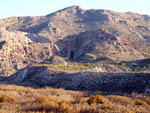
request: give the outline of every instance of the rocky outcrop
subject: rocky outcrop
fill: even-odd
[[[50,69],[45,66],[39,67],[41,66],[35,66],[33,67],[28,67],[19,71],[15,74],[5,79],[5,82],[10,83],[15,83],[20,85],[24,85],[38,87],[42,87],[49,86],[57,88],[62,88],[74,90],[79,90],[102,91],[106,91],[111,93],[116,92],[133,92],[148,93],[150,84],[150,76],[149,74],[145,74],[139,73],[140,74],[122,73],[117,73],[97,72],[99,73],[93,72],[84,72],[72,73],[58,72]]]
[[[38,36],[39,35],[26,33],[25,32],[15,31],[14,32],[6,30],[5,28],[1,28],[0,33],[1,34],[0,41],[0,47],[1,45],[0,54],[0,72],[2,76],[8,76],[14,73],[30,64],[34,62],[35,63],[43,62],[46,59],[50,58],[51,54],[52,55],[50,42],[48,42],[45,40],[46,39]],[[34,40],[38,40],[38,42],[36,41],[34,41]],[[32,39],[30,38],[33,38],[33,40]]]

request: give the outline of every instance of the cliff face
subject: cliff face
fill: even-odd
[[[73,60],[75,61],[90,62],[105,58],[113,60],[136,60],[140,59],[149,58],[149,52],[150,48],[149,44],[150,34],[150,17],[146,15],[142,15],[134,13],[126,12],[128,13],[120,13],[112,11],[106,10],[85,10],[77,6],[72,6],[48,15],[40,17],[13,17],[5,19],[0,20],[0,67],[1,65],[0,71],[1,75],[9,76],[14,73],[30,64],[35,63],[46,63],[50,62],[51,57],[57,55],[63,58]]]
[[[52,53],[51,48],[51,46],[49,40],[43,37],[37,35],[18,31],[13,31],[15,32],[5,30],[5,28],[1,29],[0,32],[1,36],[0,41],[0,47],[1,45],[0,52],[0,71],[1,75],[6,75],[6,76],[10,75],[14,73],[20,69],[24,67],[25,67],[31,63],[41,62],[46,59],[50,57]]]

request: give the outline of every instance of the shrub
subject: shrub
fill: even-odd
[[[56,103],[48,99],[47,97],[43,96],[38,96],[36,99],[36,103],[41,103],[41,105],[39,109],[41,111],[56,111],[58,109],[59,105]]]
[[[89,63],[85,63],[84,66],[93,66],[93,64]]]
[[[142,68],[145,70],[148,68],[145,66]]]
[[[117,60],[114,64],[118,66],[120,64]]]
[[[44,103],[49,101],[47,97],[43,96],[37,96],[35,102],[38,103]]]
[[[132,63],[133,68],[134,67],[135,67],[139,66],[135,63]]]
[[[129,110],[126,112],[124,113],[136,113],[134,112],[130,110]]]
[[[105,104],[103,107],[103,109],[113,109],[113,106],[109,104]]]
[[[147,105],[146,102],[138,99],[139,100],[135,100],[135,105],[145,105],[143,106]]]
[[[122,68],[123,67],[126,67],[127,65],[127,63],[121,63]]]
[[[71,104],[64,102],[63,101],[60,105],[59,109],[61,113],[76,113],[76,112]]]
[[[0,101],[1,103],[5,102],[8,103],[12,103],[16,101],[15,98],[11,97],[7,95],[1,95],[0,97]]]
[[[90,96],[88,100],[87,101],[88,104],[104,104],[105,102],[105,98],[100,95],[95,95],[97,96]]]
[[[130,68],[127,70],[131,73],[133,71],[132,68]]]
[[[43,111],[56,111],[58,109],[59,105],[58,104],[54,102],[49,100],[48,102],[44,103],[41,104],[41,108],[39,108]]]
[[[96,109],[90,108],[86,109],[83,109],[79,112],[82,113],[98,113],[100,112]]]
[[[78,101],[78,103],[85,104],[87,104],[87,99],[83,98],[80,98]]]

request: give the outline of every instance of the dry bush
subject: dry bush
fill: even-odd
[[[76,112],[72,105],[66,102],[62,102],[60,105],[59,110],[61,113],[76,113]]]
[[[16,99],[7,95],[1,95],[0,98],[0,102],[3,103],[3,102],[6,103],[12,103],[16,101]]]
[[[92,109],[88,108],[87,109],[83,109],[79,112],[82,113],[99,113],[99,111],[95,109],[91,108]]]
[[[141,105],[146,106],[147,104],[145,101],[138,99],[136,100],[135,101],[135,105]]]
[[[110,104],[103,104],[105,105],[101,108],[106,109],[113,109],[113,106]]]
[[[35,102],[38,103],[44,103],[49,101],[49,99],[47,97],[43,96],[37,96]]]
[[[38,103],[40,103],[41,104],[39,108],[37,108],[41,111],[56,111],[58,109],[59,105],[53,101],[49,100],[47,97],[43,96],[40,96],[36,97],[36,98],[35,102]]]
[[[41,105],[40,110],[45,111],[56,111],[58,109],[59,105],[56,103],[52,101],[47,101],[49,102],[43,103]]]
[[[45,88],[47,89],[41,88],[37,89],[22,87],[18,86],[19,91],[17,90],[13,90],[17,87],[10,85],[6,85],[5,89],[3,88],[4,90],[0,90],[1,95],[0,98],[0,113],[5,113],[14,112],[14,113],[18,112],[22,112],[27,113],[25,112],[40,113],[149,113],[150,109],[149,103],[150,101],[150,96],[148,95],[134,93],[130,94],[120,95],[94,95],[97,93],[101,94],[98,92],[92,92],[88,93],[86,92],[74,91],[61,89]],[[7,95],[9,92],[10,98],[14,97],[16,101],[12,104],[10,100]],[[24,95],[21,95],[20,91],[24,93]],[[90,94],[92,95],[88,97],[89,93]],[[6,102],[8,103],[1,103],[3,102],[7,101]],[[1,89],[3,85],[0,85]],[[10,91],[12,87],[13,91]]]
[[[112,96],[108,97],[110,101],[115,102],[113,103],[118,103],[124,105],[133,105],[134,103],[134,102],[131,98],[124,96]]]
[[[101,95],[98,95],[94,96],[90,96],[88,100],[87,101],[88,104],[102,104],[106,103],[106,99],[102,96]]]
[[[87,104],[87,99],[85,98],[79,98],[81,99],[77,100],[77,103],[83,104]]]
[[[130,110],[129,110],[126,112],[124,113],[136,113],[134,112]]]
[[[20,89],[20,87],[13,85],[6,85],[4,84],[0,86],[0,90],[5,91],[19,91]]]
[[[144,94],[140,94],[132,93],[133,94],[129,95],[130,97],[136,100],[137,99],[144,101],[148,104],[150,104],[150,96]]]
[[[34,89],[30,88],[25,88],[23,91],[23,92],[28,93],[32,93],[32,90]]]

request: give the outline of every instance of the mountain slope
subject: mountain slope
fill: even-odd
[[[149,53],[150,48],[149,44],[150,38],[150,17],[147,15],[142,15],[134,13],[126,12],[128,13],[120,13],[112,11],[106,10],[97,10],[93,9],[89,10],[85,10],[77,6],[72,6],[61,10],[45,16],[29,17],[13,17],[5,19],[0,20],[0,37],[1,41],[0,43],[1,51],[0,49],[1,54],[0,59],[1,57],[0,65],[1,63],[1,75],[6,75],[8,76],[20,69],[29,65],[33,63],[47,63],[51,62],[51,58],[56,55],[59,56],[68,61],[92,62],[101,59],[105,59],[105,58],[116,61],[117,60],[121,61],[136,60],[142,59],[149,58],[150,54]]]

